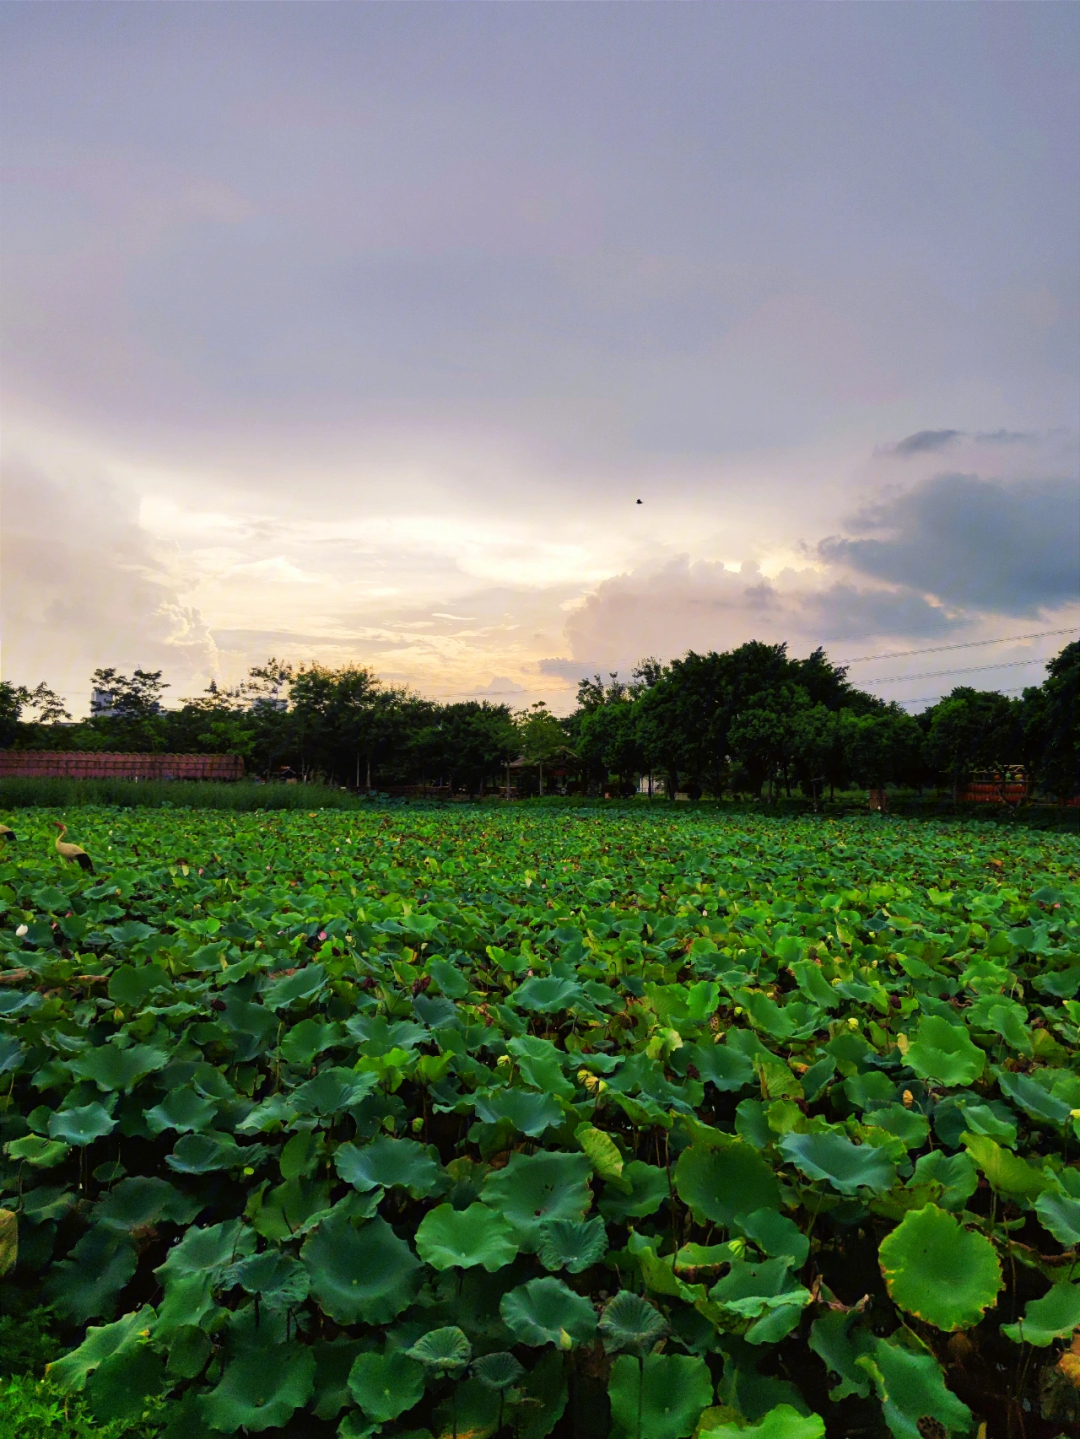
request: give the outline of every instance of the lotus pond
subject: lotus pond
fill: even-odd
[[[0,1284],[2,1312],[17,1316],[46,1307],[67,1352],[48,1373],[103,1425],[126,1420],[173,1439],[228,1433],[517,1439],[819,1439],[820,1435],[1055,1439],[1080,1423],[1080,844],[1075,836],[962,824],[727,817],[661,807],[648,814],[517,807],[440,811],[265,813],[83,809],[68,814],[72,836],[94,856],[95,874],[59,865],[48,811],[21,811],[0,865]]]

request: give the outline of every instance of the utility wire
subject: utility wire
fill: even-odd
[[[932,703],[946,697],[940,694],[936,696],[902,699],[895,702],[902,705]],[[999,694],[1011,694],[1022,693],[1026,686],[1022,686],[1009,689],[993,691],[992,693]]]
[[[907,651],[876,654],[837,661],[837,663],[847,665],[873,660],[914,656],[929,653],[935,653],[959,649],[1028,640],[1042,637],[1076,633],[1076,626],[1071,626],[1066,628],[1015,636],[966,642]]]
[[[859,681],[865,685],[904,682],[910,680],[959,674],[964,674],[1002,668],[1017,667],[1046,662],[1040,658],[1017,661],[932,672],[921,672],[917,674],[880,677]]]

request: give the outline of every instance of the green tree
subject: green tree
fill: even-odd
[[[1040,788],[1062,800],[1072,798],[1080,789],[1080,641],[1073,641],[1047,664],[1047,678],[1041,687],[1025,690],[1022,702],[1022,721],[1024,732],[1025,758]]]
[[[539,769],[539,788],[542,796],[544,784],[543,766],[567,749],[567,733],[560,721],[548,710],[545,701],[537,701],[529,710],[520,712],[516,718],[517,730],[522,756],[527,762],[537,764]]]
[[[958,687],[927,712],[926,757],[933,771],[947,775],[955,796],[976,770],[1004,771],[1007,766],[1021,763],[1024,745],[1021,702],[996,692],[977,691],[969,687]]]

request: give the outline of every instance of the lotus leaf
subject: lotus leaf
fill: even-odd
[[[965,1153],[947,1157],[941,1150],[933,1150],[918,1159],[912,1176],[907,1183],[911,1187],[930,1185],[941,1191],[934,1196],[941,1208],[952,1211],[962,1210],[967,1199],[974,1194],[978,1186],[978,1172],[969,1155]]]
[[[273,1309],[292,1307],[303,1302],[309,1292],[309,1277],[307,1272],[291,1255],[271,1249],[240,1260],[227,1268],[221,1277],[221,1287],[238,1285],[248,1293],[260,1295],[267,1305]]]
[[[384,1353],[368,1352],[357,1355],[348,1375],[348,1389],[354,1399],[371,1419],[381,1422],[391,1421],[415,1405],[424,1394],[424,1366],[400,1350],[389,1350]]]
[[[541,1151],[530,1156],[514,1153],[505,1167],[488,1175],[484,1183],[482,1194],[484,1203],[502,1213],[510,1223],[519,1246],[526,1252],[534,1252],[541,1240],[543,1224],[553,1219],[583,1220],[591,1203],[591,1194],[587,1183],[592,1167],[584,1154]]]
[[[816,1414],[804,1416],[788,1404],[781,1404],[772,1409],[762,1417],[759,1423],[746,1425],[742,1424],[722,1423],[715,1427],[704,1427],[699,1431],[698,1439],[822,1439],[825,1434],[824,1420]]]
[[[485,1355],[473,1362],[472,1372],[485,1386],[496,1391],[504,1391],[519,1381],[526,1371],[512,1353],[501,1351]]]
[[[596,1217],[586,1222],[562,1220],[549,1221],[542,1228],[542,1237],[537,1253],[541,1263],[551,1272],[566,1267],[570,1273],[580,1273],[602,1258],[607,1249],[607,1237],[603,1219]]]
[[[965,1028],[951,1023],[938,1015],[926,1015],[920,1020],[916,1038],[909,1046],[904,1060],[919,1078],[952,1087],[970,1084],[981,1075],[985,1066],[985,1054],[971,1040]]]
[[[103,1226],[95,1226],[86,1231],[66,1259],[53,1267],[43,1290],[44,1299],[76,1324],[81,1324],[92,1318],[110,1319],[115,1315],[119,1296],[137,1268],[137,1255],[126,1237]]]
[[[229,1363],[218,1385],[202,1400],[202,1411],[210,1428],[232,1434],[241,1428],[252,1431],[280,1428],[312,1394],[316,1360],[309,1346],[299,1346],[288,1349],[269,1364],[265,1354],[258,1352],[243,1354]]]
[[[407,1245],[382,1218],[369,1219],[358,1231],[346,1220],[329,1219],[320,1224],[302,1246],[301,1256],[311,1278],[311,1289],[325,1313],[340,1324],[386,1324],[411,1303],[420,1284],[420,1264]]]
[[[896,1169],[885,1151],[869,1144],[856,1145],[842,1135],[831,1131],[819,1133],[788,1133],[779,1140],[778,1148],[810,1180],[825,1180],[831,1187],[845,1194],[855,1194],[861,1187],[876,1193],[883,1193],[890,1189],[896,1178]]]
[[[591,1304],[557,1279],[548,1277],[533,1280],[506,1294],[500,1303],[500,1315],[519,1342],[536,1346],[552,1343],[558,1348],[568,1350],[591,1337],[596,1332],[597,1318]]]
[[[901,1308],[941,1330],[949,1331],[971,1327],[981,1320],[987,1308],[993,1305],[1003,1284],[1001,1267],[993,1245],[984,1235],[964,1228],[953,1215],[930,1203],[922,1209],[909,1212],[879,1246],[879,1261],[889,1294]]]
[[[86,1387],[92,1411],[96,1418],[106,1423],[115,1420],[133,1421],[140,1418],[147,1405],[147,1401],[161,1393],[166,1387],[165,1360],[148,1345],[143,1343],[104,1359],[89,1379]]]
[[[482,1120],[494,1123],[507,1118],[517,1131],[531,1137],[539,1137],[548,1127],[561,1123],[564,1117],[562,1108],[551,1095],[523,1089],[509,1088],[478,1094],[475,1099],[476,1112]]]
[[[348,1381],[352,1366],[361,1350],[361,1342],[343,1337],[330,1341],[318,1340],[312,1345],[316,1362],[312,1411],[316,1418],[327,1420],[334,1419],[351,1398]]]
[[[185,1087],[171,1091],[158,1105],[147,1110],[144,1117],[148,1128],[155,1135],[171,1128],[179,1133],[200,1132],[210,1127],[217,1115],[217,1105],[193,1088]]]
[[[1080,1201],[1067,1195],[1046,1190],[1035,1200],[1035,1209],[1043,1226],[1066,1248],[1072,1248],[1080,1244]]]
[[[628,1291],[620,1291],[606,1306],[600,1318],[599,1327],[606,1352],[611,1353],[625,1352],[638,1358],[650,1354],[656,1344],[670,1332],[670,1326],[654,1306],[641,1297]]]
[[[621,1177],[622,1184],[630,1186],[628,1193],[623,1188],[605,1187],[598,1206],[605,1219],[616,1222],[629,1218],[641,1218],[655,1213],[670,1196],[670,1181],[666,1170],[634,1159],[624,1166]]]
[[[1070,1105],[1065,1101],[1056,1097],[1027,1075],[1002,1070],[998,1076],[999,1087],[1004,1094],[1021,1108],[1036,1122],[1058,1126],[1064,1126],[1070,1118]]]
[[[358,1103],[377,1086],[377,1076],[373,1073],[359,1073],[343,1068],[331,1068],[325,1070],[293,1091],[289,1098],[297,1113],[318,1115],[324,1117],[339,1114]]]
[[[443,1204],[428,1213],[421,1222],[416,1233],[417,1251],[423,1260],[438,1271],[452,1267],[469,1268],[481,1265],[491,1273],[511,1262],[518,1252],[518,1246],[511,1223],[500,1213],[477,1201],[464,1210],[456,1210],[449,1204]]]
[[[1057,1339],[1069,1337],[1080,1328],[1080,1284],[1063,1281],[1054,1284],[1042,1298],[1027,1302],[1023,1317],[1017,1324],[1002,1325],[1002,1331],[1017,1344],[1025,1343],[1044,1348]]]
[[[708,1368],[702,1359],[685,1355],[649,1355],[639,1362],[627,1354],[616,1359],[612,1365],[608,1390],[612,1415],[611,1439],[682,1439],[693,1434],[699,1416],[713,1398],[713,1387]]]
[[[129,1313],[117,1321],[102,1326],[89,1328],[82,1343],[72,1352],[46,1366],[48,1378],[63,1391],[76,1391],[82,1389],[88,1376],[104,1361],[133,1347],[139,1342],[140,1335],[153,1320],[153,1309],[148,1306]]]
[[[264,988],[261,995],[263,1005],[270,1010],[283,1009],[295,1003],[310,1001],[327,984],[327,972],[322,964],[313,964],[300,969],[291,975],[273,981]]]
[[[718,1135],[715,1142],[691,1145],[680,1154],[675,1170],[675,1184],[680,1198],[690,1207],[698,1221],[709,1220],[730,1227],[737,1213],[778,1207],[780,1200],[779,1186],[772,1168],[750,1145],[725,1135]]]
[[[430,1194],[438,1188],[441,1174],[437,1153],[415,1141],[381,1136],[363,1148],[348,1144],[339,1147],[335,1155],[335,1166],[340,1177],[359,1191],[364,1192],[379,1186],[389,1189],[396,1186],[407,1189],[414,1198]]]
[[[567,1009],[580,1002],[585,997],[581,986],[568,980],[551,977],[534,977],[525,981],[513,994],[513,1002],[519,1007],[538,1012],[551,1013]]]
[[[183,1225],[194,1219],[200,1207],[199,1201],[181,1193],[166,1180],[142,1176],[133,1176],[122,1180],[98,1203],[93,1212],[94,1223],[118,1231],[129,1231],[157,1224],[163,1220]]]
[[[989,1137],[966,1132],[962,1136],[965,1147],[994,1190],[1011,1195],[1032,1198],[1051,1186],[1052,1181],[1044,1171],[1035,1168],[1021,1158],[1002,1148]]]
[[[809,1254],[809,1240],[792,1220],[772,1209],[760,1209],[751,1214],[737,1216],[734,1222],[744,1235],[769,1255],[790,1257],[795,1268],[801,1268]]]
[[[217,1132],[199,1134],[185,1134],[178,1141],[172,1153],[166,1157],[166,1163],[176,1172],[188,1174],[200,1174],[237,1167],[245,1162],[246,1153],[230,1135]]]
[[[941,1367],[930,1353],[920,1354],[883,1340],[874,1340],[873,1351],[858,1361],[872,1377],[883,1406],[883,1415],[895,1439],[924,1439],[928,1428],[927,1421],[934,1421],[948,1435],[970,1433],[972,1418],[970,1410],[946,1388]]]
[[[410,1358],[437,1375],[444,1376],[456,1376],[464,1371],[472,1358],[472,1348],[464,1332],[456,1326],[446,1326],[424,1334],[407,1352]]]
[[[575,1137],[587,1156],[596,1176],[619,1188],[632,1192],[632,1186],[623,1183],[622,1176],[624,1165],[623,1155],[610,1135],[590,1124],[584,1123],[575,1130]]]
[[[23,1160],[37,1168],[52,1168],[62,1162],[70,1151],[70,1146],[59,1139],[49,1140],[35,1134],[29,1134],[17,1140],[7,1142],[4,1146],[5,1155],[14,1160]]]
[[[83,1147],[112,1132],[117,1122],[100,1103],[94,1102],[87,1105],[59,1111],[50,1118],[48,1128],[51,1137],[73,1146]]]
[[[148,1074],[164,1068],[170,1058],[164,1050],[138,1043],[124,1050],[110,1043],[86,1051],[69,1062],[72,1071],[77,1077],[93,1081],[102,1092],[122,1091],[129,1094],[137,1081]]]

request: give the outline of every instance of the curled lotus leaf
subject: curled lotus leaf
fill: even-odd
[[[406,1189],[415,1198],[430,1194],[438,1187],[441,1175],[441,1166],[431,1148],[409,1139],[396,1139],[383,1135],[364,1147],[348,1144],[340,1145],[335,1154],[335,1167],[340,1177],[359,1191],[364,1192],[380,1187],[388,1189],[398,1187]]]
[[[876,1193],[884,1193],[890,1189],[896,1178],[896,1168],[884,1150],[870,1144],[856,1145],[842,1135],[833,1132],[815,1133],[792,1132],[782,1136],[777,1148],[810,1180],[825,1180],[829,1185],[844,1194],[855,1194],[862,1187]]]
[[[553,1220],[544,1225],[537,1253],[541,1263],[551,1272],[565,1267],[571,1273],[580,1273],[601,1259],[607,1250],[607,1235],[603,1220],[596,1217],[588,1221]]]
[[[424,1366],[403,1350],[389,1350],[384,1353],[370,1351],[361,1353],[354,1360],[348,1376],[348,1390],[367,1416],[380,1423],[390,1422],[419,1402],[424,1392]]]
[[[212,1429],[232,1434],[242,1428],[248,1431],[260,1431],[282,1427],[299,1407],[307,1402],[312,1393],[316,1359],[309,1346],[294,1346],[285,1349],[269,1363],[265,1353],[258,1351],[243,1353],[228,1365],[219,1383],[202,1400],[202,1413]]]
[[[905,1062],[919,1078],[950,1087],[970,1085],[983,1073],[986,1060],[985,1053],[971,1040],[966,1028],[952,1023],[937,1015],[926,1015],[920,1021],[915,1040],[910,1043],[904,1056]]]
[[[180,1133],[199,1132],[210,1127],[217,1114],[217,1105],[190,1086],[172,1091],[157,1105],[147,1110],[144,1116],[147,1127],[156,1135],[170,1128]]]
[[[477,1114],[484,1122],[495,1123],[505,1118],[521,1133],[537,1139],[549,1126],[560,1124],[564,1117],[562,1108],[551,1095],[535,1091],[516,1088],[492,1090],[476,1096],[474,1101]]]
[[[993,1244],[985,1235],[965,1228],[953,1215],[930,1203],[922,1209],[908,1212],[899,1225],[883,1240],[879,1248],[879,1263],[889,1293],[895,1304],[944,1332],[967,1328],[977,1324],[995,1302],[1003,1284],[1001,1266]]]
[[[716,1426],[703,1427],[699,1432],[698,1439],[825,1439],[825,1422],[817,1413],[805,1416],[788,1404],[780,1404],[771,1409],[755,1423],[748,1424],[723,1422]]]
[[[670,1332],[670,1326],[657,1309],[642,1297],[629,1291],[620,1291],[608,1303],[601,1314],[599,1326],[606,1353],[624,1352],[639,1358],[649,1354],[658,1342]]]
[[[1064,1248],[1072,1248],[1080,1244],[1080,1200],[1062,1193],[1045,1191],[1035,1200],[1035,1208],[1041,1223]]]
[[[1045,1295],[1027,1303],[1022,1319],[1016,1323],[1002,1326],[1002,1332],[1017,1344],[1027,1343],[1037,1347],[1046,1347],[1057,1339],[1066,1339],[1080,1329],[1080,1283],[1064,1281],[1053,1285]]]
[[[425,1334],[405,1352],[408,1357],[433,1373],[444,1376],[455,1376],[461,1374],[469,1364],[472,1356],[472,1347],[464,1332],[456,1326],[444,1326]]]
[[[597,1319],[592,1304],[558,1279],[547,1277],[533,1280],[505,1294],[499,1307],[503,1321],[521,1343],[537,1346],[551,1343],[566,1351],[592,1337],[597,1327]]]
[[[245,1163],[245,1152],[230,1135],[217,1132],[202,1134],[185,1134],[179,1139],[172,1153],[165,1157],[167,1165],[175,1171],[188,1174],[201,1174],[233,1168]]]
[[[418,1226],[415,1240],[418,1253],[425,1262],[439,1271],[452,1267],[471,1268],[481,1265],[491,1273],[512,1262],[519,1250],[511,1223],[500,1213],[477,1201],[463,1210],[456,1210],[449,1204],[443,1204],[430,1211]]]
[[[473,1362],[472,1373],[486,1387],[496,1391],[504,1391],[514,1385],[525,1373],[524,1368],[512,1353],[499,1351],[482,1356]]]
[[[893,1435],[906,1439],[929,1432],[969,1435],[972,1425],[971,1411],[947,1388],[942,1368],[932,1354],[915,1352],[884,1340],[875,1339],[870,1353],[861,1354],[855,1362],[871,1376],[882,1404],[883,1415]],[[937,1429],[931,1430],[927,1421],[936,1421]]]
[[[48,1378],[64,1392],[82,1390],[88,1375],[107,1359],[137,1344],[141,1333],[153,1322],[153,1309],[147,1306],[128,1314],[113,1323],[89,1328],[83,1341],[74,1351],[45,1366]]]

